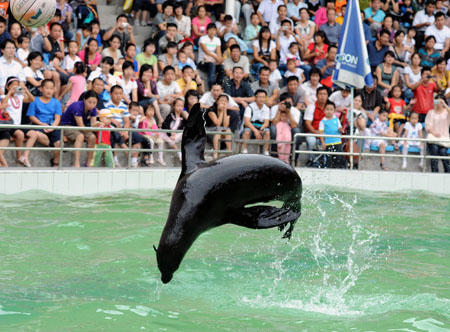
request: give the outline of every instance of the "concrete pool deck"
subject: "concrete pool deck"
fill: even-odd
[[[34,169],[16,168],[4,169],[0,171],[0,194],[16,194],[28,191],[38,190],[62,195],[75,196],[116,192],[123,190],[172,190],[176,184],[181,168],[153,168],[127,169],[110,169],[104,168],[79,170],[70,168],[59,170],[48,168]],[[333,169],[296,168],[302,179],[303,183],[306,187],[320,185],[344,188],[351,190],[360,190],[394,192],[423,191],[446,196],[450,196],[450,175],[442,173],[388,172],[376,171],[356,171]]]

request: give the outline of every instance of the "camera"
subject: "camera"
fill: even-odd
[[[122,24],[123,28],[126,28],[128,25],[129,24],[125,22],[123,23]]]
[[[17,94],[22,94],[23,90],[24,89],[20,86],[16,88],[15,91]]]
[[[282,26],[282,30],[288,30],[288,26]]]
[[[288,109],[290,109],[292,106],[290,102],[284,102],[284,106]]]
[[[433,78],[433,76],[431,75],[427,75],[428,80],[429,79]]]

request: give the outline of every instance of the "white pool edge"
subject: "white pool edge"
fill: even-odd
[[[0,171],[0,194],[16,194],[28,191],[39,190],[61,195],[76,196],[116,192],[123,190],[173,190],[180,172],[180,168],[143,168],[134,170],[120,169],[85,169],[81,170],[71,169],[56,170],[50,169],[6,169]],[[450,195],[450,175],[446,174],[369,171],[358,171],[325,169],[297,168],[305,187],[323,185],[356,190],[395,192],[424,191],[440,195]]]

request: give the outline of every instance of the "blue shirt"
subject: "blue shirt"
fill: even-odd
[[[78,101],[71,104],[67,109],[62,116],[61,121],[61,125],[76,126],[78,125],[75,120],[75,116],[82,117],[85,126],[90,126],[90,121],[91,117],[97,117],[97,109],[95,108],[90,111],[91,112],[85,113],[85,105],[84,101]]]
[[[319,131],[323,132],[324,134],[331,135],[340,135],[339,129],[341,126],[339,121],[338,118],[334,117],[331,119],[323,118],[320,123],[319,126]],[[341,139],[337,137],[325,137],[324,139],[326,145],[330,145],[339,144],[341,143]]]
[[[54,121],[56,115],[62,115],[62,110],[60,102],[57,99],[53,98],[47,103],[43,103],[41,100],[41,97],[37,97],[34,102],[30,104],[27,112],[27,116],[34,116],[42,122],[51,125]]]
[[[385,53],[389,50],[389,46],[384,46],[379,50],[375,47],[376,40],[370,42],[367,46],[369,59],[371,67],[375,67],[382,63],[384,60]]]
[[[372,9],[373,8],[369,7],[364,10],[366,20],[367,19],[371,18],[375,21],[381,23],[384,19],[386,15],[384,11],[380,9],[374,14]]]

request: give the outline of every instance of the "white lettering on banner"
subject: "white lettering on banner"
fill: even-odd
[[[350,54],[342,53],[337,56],[337,61],[345,64],[351,67],[356,68],[356,67],[358,63],[358,57]]]

